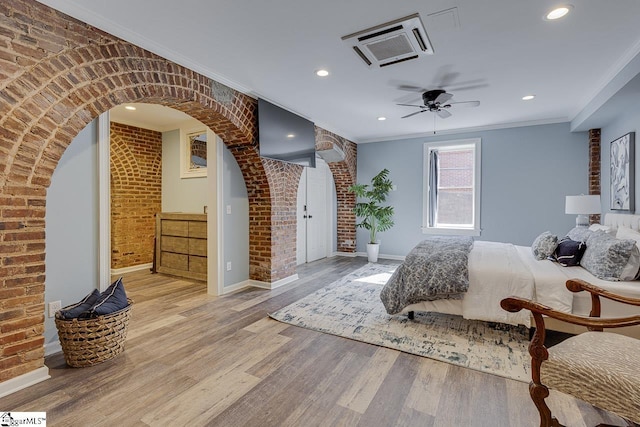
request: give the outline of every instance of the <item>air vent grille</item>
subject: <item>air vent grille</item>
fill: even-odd
[[[342,37],[343,41],[348,44],[366,65],[370,67],[376,66],[383,67],[428,55],[433,54],[433,49],[418,13],[370,28]]]
[[[413,47],[404,33],[401,33],[394,36],[375,42],[368,44],[367,46],[370,51],[378,61],[386,61],[400,55],[401,56],[414,53]]]

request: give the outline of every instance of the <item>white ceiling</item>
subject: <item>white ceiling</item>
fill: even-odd
[[[401,90],[398,86],[409,85],[427,89],[444,88],[454,94],[453,101],[479,100],[482,104],[476,108],[452,107],[453,116],[447,119],[435,118],[435,130],[441,132],[572,121],[574,130],[589,126],[590,113],[599,111],[600,118],[606,116],[601,106],[640,71],[640,60],[634,59],[640,50],[640,0],[569,0],[574,8],[565,19],[553,22],[542,19],[545,12],[558,4],[555,0],[404,0],[395,2],[376,0],[274,0],[270,1],[202,0],[138,2],[127,0],[39,0],[44,3],[250,95],[266,99],[314,121],[317,125],[359,143],[431,134],[434,129],[434,116],[429,112],[404,119],[399,118],[415,110],[395,104],[420,102],[420,94]],[[433,55],[383,68],[368,68],[340,38],[345,35],[418,12],[435,51]],[[440,17],[437,12],[457,7],[458,21]],[[325,67],[331,74],[324,78],[316,77],[315,70]],[[521,96],[535,94],[534,101],[522,101]],[[377,116],[387,116],[387,121],[378,121]]]

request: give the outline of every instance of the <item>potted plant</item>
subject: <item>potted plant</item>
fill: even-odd
[[[356,184],[349,187],[349,191],[355,194],[361,201],[355,204],[354,212],[357,217],[362,218],[361,222],[356,224],[356,226],[369,230],[370,237],[367,246],[368,262],[377,262],[379,250],[379,242],[376,238],[377,233],[385,231],[391,228],[394,224],[393,220],[394,208],[391,206],[382,206],[393,186],[392,182],[388,178],[389,172],[386,168],[373,177],[370,184]]]

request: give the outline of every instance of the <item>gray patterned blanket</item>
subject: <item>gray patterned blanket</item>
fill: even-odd
[[[469,284],[468,275],[468,258],[473,245],[473,239],[469,237],[455,236],[433,236],[426,239],[413,248],[404,261],[395,271],[381,292],[380,297],[388,314],[395,314],[401,312],[406,306],[423,301],[431,301],[439,299],[461,299],[463,295],[468,289]]]

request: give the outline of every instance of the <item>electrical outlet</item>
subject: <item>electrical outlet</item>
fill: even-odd
[[[227,262],[226,266],[226,270],[229,271],[233,270],[232,269],[232,264],[230,260],[229,262]]]
[[[48,304],[48,314],[50,318],[54,317],[56,312],[60,310],[62,307],[61,301],[53,301]]]
[[[231,205],[226,205],[226,212],[229,216],[232,212],[232,208]]]

